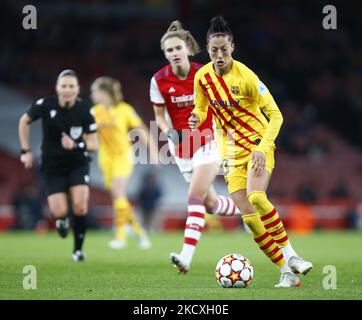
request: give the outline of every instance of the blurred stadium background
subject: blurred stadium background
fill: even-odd
[[[269,191],[289,229],[303,233],[318,229],[333,230],[351,228],[362,230],[362,53],[360,30],[360,18],[362,3],[347,4],[342,2],[257,0],[247,3],[239,1],[143,0],[134,1],[96,0],[50,1],[31,1],[38,13],[37,30],[23,30],[22,25],[22,9],[29,1],[0,1],[0,111],[0,230],[10,230],[22,228],[44,231],[53,226],[45,201],[37,170],[26,172],[20,163],[17,124],[19,117],[33,100],[53,93],[56,76],[65,68],[72,68],[79,74],[82,90],[81,97],[89,99],[89,86],[95,78],[104,75],[116,77],[121,81],[126,98],[136,109],[146,123],[153,119],[153,111],[149,99],[149,82],[154,72],[166,64],[158,42],[172,20],[179,19],[193,34],[204,49],[205,35],[212,15],[222,14],[228,20],[235,35],[236,49],[234,57],[252,68],[269,87],[284,116],[284,123],[277,143],[276,166]],[[175,165],[167,165],[157,171],[157,183],[162,187],[162,197],[155,216],[154,225],[155,230],[182,229],[186,212],[187,188]],[[94,156],[92,167],[91,223],[94,228],[110,228],[112,220],[111,200],[104,191],[102,179]],[[146,173],[151,169],[145,165],[137,165],[128,193],[139,212],[139,193]],[[327,4],[335,4],[338,12],[338,30],[324,30],[322,26],[322,7]],[[210,227],[232,229],[241,226],[238,218],[208,222]],[[40,125],[32,126],[32,147],[37,150],[40,142]],[[216,189],[223,194],[227,193],[222,176],[215,183]],[[207,63],[208,57],[205,50],[192,60]]]

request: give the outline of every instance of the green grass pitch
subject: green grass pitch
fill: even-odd
[[[182,233],[161,233],[151,235],[153,243],[152,249],[145,251],[138,249],[136,238],[130,238],[128,247],[120,252],[107,248],[107,243],[111,238],[111,232],[88,232],[85,245],[86,263],[73,263],[70,258],[72,243],[72,235],[65,239],[60,239],[55,233],[41,234],[17,232],[0,234],[0,299],[132,299],[177,300],[182,299],[197,300],[214,299],[218,300],[243,299],[362,299],[362,256],[361,252],[362,234],[351,232],[320,232],[307,236],[290,235],[294,247],[301,255],[314,263],[314,269],[306,276],[301,276],[302,286],[298,288],[279,289],[272,287],[279,281],[279,272],[257,248],[251,237],[243,232],[205,232],[199,244],[191,270],[188,275],[179,275],[169,263],[168,256],[170,252],[180,250],[182,243]],[[218,259],[229,253],[239,253],[249,258],[254,266],[254,280],[247,289],[222,289],[216,282],[214,269]],[[35,265],[37,272],[37,290],[23,290],[23,268],[27,265]],[[323,289],[323,278],[329,275],[323,272],[325,265],[334,265],[337,271],[337,289]]]

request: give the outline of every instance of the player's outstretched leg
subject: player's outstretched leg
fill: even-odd
[[[217,195],[214,203],[212,206],[208,206],[207,212],[210,213],[221,216],[227,216],[240,215],[240,212],[233,200],[229,197],[228,197],[221,195]]]
[[[170,256],[171,263],[176,267],[180,273],[187,273],[190,268],[191,262],[196,249],[197,244],[201,236],[203,229],[205,225],[205,211],[204,202],[202,198],[194,196],[190,196],[188,203],[188,215],[185,226],[184,237],[184,242],[182,250],[180,254],[175,253],[171,253]]]
[[[267,230],[281,249],[286,260],[292,271],[296,273],[307,274],[313,267],[312,263],[306,261],[299,257],[291,245],[286,231],[277,211],[267,198],[265,191],[253,191],[248,194],[248,200],[252,205],[258,212],[266,230]]]
[[[222,216],[227,216],[240,215],[240,212],[234,201],[229,197],[221,195],[217,195],[213,186],[211,185],[208,190],[204,203],[206,210],[207,213]]]
[[[296,287],[300,286],[300,282],[298,276],[294,274],[288,265],[287,265],[282,252],[278,245],[271,236],[262,223],[258,213],[244,215],[242,218],[244,222],[250,229],[253,236],[254,240],[263,252],[271,261],[275,265],[280,269],[281,273],[280,283],[275,286],[277,287]]]

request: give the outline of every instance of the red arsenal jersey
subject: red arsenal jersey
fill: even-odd
[[[161,107],[166,106],[167,111],[173,128],[177,130],[183,129],[187,138],[182,141],[178,146],[175,146],[175,152],[177,156],[184,158],[191,158],[196,150],[213,139],[212,116],[212,111],[209,109],[208,115],[206,120],[199,128],[199,130],[191,131],[188,124],[188,120],[194,107],[194,77],[196,72],[203,66],[199,63],[191,62],[190,69],[187,79],[181,80],[173,73],[171,65],[166,66],[154,74],[151,81],[150,92],[150,99],[154,106]]]

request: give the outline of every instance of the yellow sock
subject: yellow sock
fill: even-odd
[[[133,212],[131,211],[129,218],[129,222],[137,236],[141,236],[143,234],[143,230],[136,218]]]
[[[127,240],[127,236],[125,226],[116,226],[116,230],[115,235],[116,239],[120,240],[125,241]]]
[[[116,238],[123,241],[126,241],[127,236],[125,226],[126,228],[126,223],[128,222],[131,210],[131,207],[127,199],[123,197],[119,197],[121,198],[118,198],[113,201],[113,205],[115,212],[115,220],[116,234]]]
[[[258,213],[253,213],[255,214],[250,214],[242,216],[244,222],[250,229],[252,233],[253,237],[255,241],[259,247],[270,260],[278,267],[283,267],[286,263],[283,254],[280,249],[278,245],[271,236],[265,228],[262,222]]]
[[[289,244],[289,240],[285,229],[277,211],[268,199],[265,192],[261,191],[253,191],[248,194],[248,200],[258,212],[261,220],[265,227],[265,228],[281,248],[282,248]]]

